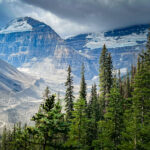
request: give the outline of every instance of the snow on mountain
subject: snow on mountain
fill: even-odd
[[[80,71],[82,63],[84,61],[87,68],[87,72],[89,72],[91,68],[92,70],[91,74],[87,74],[88,78],[93,76],[93,72],[96,70],[96,66],[91,66],[92,62],[89,56],[78,52],[71,47],[66,45],[66,43],[52,28],[45,24],[29,17],[25,17],[23,18],[16,19],[9,23],[9,26],[13,26],[13,24],[20,24],[20,22],[25,22],[31,26],[32,30],[25,32],[27,31],[19,32],[14,32],[7,34],[0,34],[0,48],[1,52],[0,54],[0,58],[6,61],[16,67],[20,69],[31,73],[32,71],[38,78],[39,76],[42,78],[44,73],[47,79],[45,71],[41,72],[43,73],[40,73],[36,71],[33,72],[32,70],[36,70],[38,68],[44,68],[46,62],[45,61],[47,57],[52,62],[47,62],[47,65],[50,71],[48,71],[49,75],[48,76],[50,80],[53,79],[49,76],[53,74],[52,70],[55,70],[54,72],[62,72],[62,69],[66,71],[68,66],[71,64],[74,75],[79,77],[80,75]],[[54,75],[54,80],[56,77],[56,75]],[[61,79],[57,79],[58,82]],[[34,67],[38,65],[39,67]],[[22,26],[24,26],[23,23]],[[28,70],[30,69],[31,71]]]
[[[147,41],[147,37],[149,29],[149,24],[144,24],[146,25],[137,25],[114,30],[105,32],[93,33],[82,34],[72,37],[69,38],[65,40],[67,44],[67,45],[72,47],[81,54],[86,56],[91,59],[92,59],[95,65],[98,64],[99,58],[100,53],[103,46],[105,43],[109,52],[111,52],[112,57],[113,61],[113,65],[115,69],[128,70],[126,69],[130,70],[131,69],[131,65],[135,65],[137,56],[145,47]],[[124,71],[122,71],[122,74],[124,74]]]
[[[146,43],[147,39],[147,37],[148,29],[146,30],[145,31],[138,34],[137,33],[133,33],[128,35],[118,36],[105,36],[105,32],[98,33],[94,33],[90,34],[86,37],[88,42],[85,44],[85,48],[93,49],[102,48],[104,44],[104,42],[107,46],[107,48],[116,48],[135,46],[139,44],[141,41],[144,45]],[[91,40],[88,40],[89,39]]]
[[[6,34],[15,32],[19,32],[32,31],[32,26],[29,24],[28,23],[26,19],[24,18],[22,19],[16,19],[9,23],[6,27],[1,30],[0,29],[0,34]]]

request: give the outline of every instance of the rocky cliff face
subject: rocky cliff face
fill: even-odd
[[[45,24],[32,19],[33,18],[31,18],[27,17],[23,18],[16,19],[10,22],[5,28],[0,31],[0,51],[1,49],[0,57],[16,67],[20,67],[22,64],[30,61],[33,59],[41,59],[49,55],[53,55],[55,49],[57,44],[62,42],[62,40],[50,27]]]
[[[71,64],[73,72],[76,77],[80,77],[80,70],[82,62],[86,63],[85,64],[86,72],[86,79],[92,79],[93,77],[98,75],[99,56],[104,43],[107,47],[110,52],[111,52],[115,69],[121,69],[122,72],[124,72],[128,69],[130,70],[131,65],[136,63],[136,58],[138,53],[144,48],[146,43],[149,25],[140,25],[124,28],[106,32],[92,33],[78,35],[65,40],[60,37],[52,28],[47,25],[43,23],[28,17],[19,18],[12,21],[4,28],[0,32],[0,48],[1,52],[0,54],[0,58],[8,62],[18,68],[22,70],[26,70],[36,76],[42,74],[39,67],[37,70],[35,75],[32,70],[36,69],[32,66],[40,66],[46,69],[46,65],[51,66],[51,72],[47,71],[47,74],[51,74],[58,69],[66,70],[69,64],[70,66]]]
[[[47,25],[31,18],[27,17],[24,18],[22,18],[16,19],[10,22],[5,28],[0,31],[0,48],[1,52],[0,54],[0,58],[4,60],[18,68],[22,68],[23,67],[28,68],[35,64],[36,63],[43,62],[45,58],[46,59],[51,59],[52,63],[54,64],[56,69],[64,69],[66,70],[69,64],[72,65],[73,71],[75,75],[79,76],[80,72],[80,68],[83,61],[87,67],[87,71],[89,71],[91,64],[90,60],[86,57],[73,49],[73,48],[68,45],[66,45],[66,42],[51,28]],[[92,71],[89,77],[90,77],[94,76],[93,75]]]
[[[145,48],[145,45],[147,40],[148,30],[150,26],[148,25],[137,25],[129,27],[118,29],[111,31],[95,33],[82,34],[66,39],[67,46],[68,45],[72,47],[81,54],[83,54],[91,57],[95,63],[96,65],[98,62],[99,56],[102,48],[105,43],[109,51],[112,55],[114,67],[117,69],[121,69],[123,71],[130,68],[133,63],[134,66],[136,62],[136,58],[138,54],[141,50]]]

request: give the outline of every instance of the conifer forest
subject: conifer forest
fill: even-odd
[[[45,90],[43,97],[43,101],[40,106],[38,111],[31,119],[34,124],[33,126],[25,125],[19,122],[12,128],[4,127],[2,135],[1,134],[0,150],[150,150],[150,33],[146,45],[146,49],[139,53],[137,60],[137,65],[135,66],[131,64],[131,69],[123,77],[118,69],[116,72],[112,64],[112,60],[111,53],[108,52],[107,45],[104,45],[100,54],[99,65],[99,83],[94,83],[92,86],[89,100],[87,100],[87,85],[85,77],[85,72],[84,61],[81,67],[81,75],[80,88],[78,89],[79,93],[76,99],[74,95],[74,85],[71,66],[68,66],[68,75],[65,84],[66,90],[64,98],[65,106],[64,111],[59,99],[56,94],[51,93],[48,87]]]

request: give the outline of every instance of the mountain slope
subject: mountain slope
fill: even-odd
[[[58,43],[62,41],[60,37],[50,27],[45,24],[33,19],[29,17],[26,17],[22,18],[16,19],[10,22],[5,28],[0,31],[0,46],[1,52],[0,57],[16,67],[20,67],[23,63],[31,61],[31,60],[40,59],[53,53],[57,44]]]
[[[0,60],[0,130],[5,125],[11,125],[14,123],[21,121],[24,123],[25,119],[27,121],[31,120],[29,118],[37,111],[39,104],[40,101],[37,99],[40,99],[41,94],[38,90],[40,88],[36,86],[36,84],[38,81],[32,77],[25,74],[19,71],[15,68],[2,60]],[[26,113],[26,118],[24,119],[25,118],[21,115],[25,115]],[[32,100],[36,100],[36,102],[32,102]]]
[[[77,36],[66,39],[66,41],[67,45],[72,47],[76,50],[80,52],[82,54],[86,54],[94,58],[96,64],[97,62],[98,64],[98,60],[100,53],[100,52],[104,44],[106,44],[106,46],[111,53],[112,55],[114,67],[117,69],[121,69],[123,70],[128,69],[130,70],[131,65],[136,63],[136,58],[138,54],[141,50],[145,48],[145,45],[147,40],[148,30],[150,26],[147,24],[143,25],[137,25],[129,27],[114,30],[105,32],[93,33],[84,34],[78,35]]]
[[[90,71],[90,67],[96,70],[96,68],[93,68],[91,60],[85,56],[76,51],[71,47],[67,45],[66,44],[66,43],[52,28],[47,25],[29,17],[24,17],[22,18],[16,19],[12,21],[4,28],[0,31],[0,50],[1,48],[0,58],[8,62],[14,66],[18,68],[21,68],[21,70],[28,70],[37,64],[42,63],[46,58],[50,59],[55,69],[62,69],[66,70],[69,64],[72,66],[73,73],[77,76],[81,75],[80,74],[80,68],[83,62],[84,62],[87,67],[87,71]],[[87,74],[89,79],[90,78],[94,75],[92,71],[91,74]],[[30,72],[32,71],[31,69]]]
[[[22,91],[23,89],[28,88],[31,84],[32,78],[31,78],[28,76],[20,72],[15,68],[2,60],[0,60],[0,91],[7,92],[5,93],[9,92],[13,92],[13,93]]]
[[[136,63],[136,58],[138,54],[145,46],[149,25],[138,25],[106,32],[92,33],[78,35],[65,40],[60,37],[52,28],[47,25],[32,18],[28,17],[22,17],[24,18],[19,18],[12,21],[4,28],[0,32],[0,50],[1,48],[0,58],[8,62],[18,68],[22,71],[25,71],[33,75],[51,80],[53,78],[55,79],[54,83],[59,80],[56,76],[59,76],[59,74],[55,75],[57,72],[57,70],[64,70],[64,73],[62,74],[63,78],[60,79],[63,83],[66,76],[66,70],[69,64],[71,66],[75,77],[79,78],[81,65],[84,61],[86,70],[86,78],[90,80],[98,75],[99,57],[103,44],[106,44],[107,48],[111,52],[115,69],[121,69],[122,73],[129,69],[130,69],[131,65]],[[43,72],[41,68],[47,68]]]

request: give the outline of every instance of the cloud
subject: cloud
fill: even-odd
[[[76,34],[87,32],[92,32],[97,31],[108,30],[131,25],[137,24],[141,24],[150,23],[150,19],[149,15],[150,11],[150,0],[0,0],[0,20],[1,18],[0,27],[10,20],[17,17],[29,16],[44,22],[49,25],[59,34],[63,37],[70,36]]]
[[[15,18],[20,17],[29,16],[45,23],[51,26],[58,34],[64,38],[69,36],[81,33],[86,33],[84,32],[90,31],[90,29],[88,25],[83,25],[76,23],[78,22],[73,22],[67,19],[63,18],[60,17],[52,13],[51,12],[35,6],[24,3],[22,1],[18,0],[0,0],[0,17],[1,21],[0,23],[0,27],[4,27],[9,21]]]
[[[41,0],[21,0],[31,5],[37,6],[51,12],[57,16],[61,18],[71,20],[69,21],[75,22],[79,24],[91,26],[95,26],[98,30],[98,28],[102,30],[105,29],[120,27],[128,25],[147,23],[149,23],[150,21],[149,12],[150,14],[150,1],[148,0]]]
[[[12,3],[7,1],[8,0],[4,1],[5,0],[0,0],[0,27],[1,27],[7,23],[5,22],[9,22],[7,21],[14,17],[14,14],[11,8],[9,7],[13,4]]]

